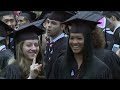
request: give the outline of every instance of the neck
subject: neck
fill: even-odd
[[[60,33],[51,37],[51,40],[53,40],[63,33],[64,32],[60,32]]]
[[[25,58],[26,63],[28,66],[32,65],[32,60],[26,59]]]
[[[75,59],[78,65],[78,69],[79,69],[83,61],[83,55],[81,54],[74,54]]]

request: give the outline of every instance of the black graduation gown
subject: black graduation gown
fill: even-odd
[[[0,76],[1,76],[7,79],[24,79],[23,76],[22,72],[20,68],[17,64],[12,64],[10,65],[9,65],[5,68],[4,68],[0,74]]]
[[[118,27],[114,33],[114,43],[120,45],[120,27]]]
[[[105,49],[112,50],[112,49],[114,42],[114,38],[112,34],[107,33],[106,29],[103,33],[105,34],[105,40],[106,42]]]
[[[52,47],[53,53],[52,51],[52,55],[51,52],[47,51],[49,50],[47,46],[46,48],[46,52],[44,60],[45,62],[45,74],[47,79],[48,79],[51,73],[51,70],[54,63],[58,58],[59,60],[59,57],[64,56],[65,52],[66,52],[66,48],[68,43],[66,42],[68,42],[68,38],[66,37],[62,37],[64,38],[61,38],[54,43]]]
[[[97,57],[101,60],[107,65],[108,65],[108,66],[110,69],[112,73],[113,79],[120,79],[120,59],[114,52],[110,50],[100,49],[94,49],[94,53],[96,56]]]
[[[74,61],[72,65],[71,65],[69,70],[66,72],[64,66],[63,68],[64,62],[63,58],[65,57],[61,57],[61,60],[57,60],[55,64],[54,65],[52,72],[52,74],[50,78],[51,79],[112,79],[112,75],[110,70],[107,65],[100,60],[96,57],[94,56],[92,60],[82,63],[82,64],[79,70],[78,71],[77,66],[78,68],[76,60],[72,60]]]
[[[7,49],[3,51],[0,51],[0,69],[2,69],[6,67],[7,66],[10,59],[11,58],[15,55],[10,51],[12,50],[9,49]]]

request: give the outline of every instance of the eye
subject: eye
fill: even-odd
[[[40,45],[37,43],[34,44],[36,48],[37,47]]]
[[[7,23],[9,21],[5,19],[4,22],[5,23]]]
[[[9,20],[12,22],[14,22],[14,19]]]
[[[50,23],[56,25],[58,24],[54,21],[53,21]]]
[[[30,43],[25,45],[28,47],[31,47],[33,45]]]
[[[49,20],[46,20],[44,23],[48,24],[49,22]]]
[[[80,40],[83,38],[78,38]]]

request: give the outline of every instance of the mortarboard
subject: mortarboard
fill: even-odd
[[[47,16],[48,15],[53,11],[42,11],[41,15],[38,17],[39,20],[44,18],[44,20]]]
[[[14,38],[17,45],[20,41],[21,41],[33,39],[38,39],[38,35],[42,35],[44,32],[44,30],[36,26],[35,23],[29,23],[31,24],[27,24],[20,27],[13,33],[12,32],[9,36]]]
[[[91,32],[92,29],[93,31],[97,24],[100,24],[100,22],[98,22],[102,17],[103,19],[103,16],[93,12],[87,11],[80,11],[80,12],[70,18],[64,22],[63,23],[68,25],[72,25],[71,30],[70,28],[70,32]]]
[[[76,14],[75,11],[52,11],[48,17],[48,18],[52,20],[56,20],[62,22],[63,22],[71,17]]]
[[[15,49],[17,44],[21,42],[21,41],[28,40],[38,39],[39,41],[39,37],[38,36],[43,34],[44,32],[44,30],[36,26],[35,23],[32,22],[32,23],[24,25],[20,27],[15,31],[13,33],[9,34],[9,37],[12,37],[14,42],[14,55],[16,59],[16,53]]]
[[[26,17],[31,21],[32,21],[36,19],[36,14],[31,11],[21,11],[23,12],[19,15],[22,16]]]
[[[44,21],[44,19],[42,19],[32,22],[32,24],[38,27],[42,27],[41,26]]]

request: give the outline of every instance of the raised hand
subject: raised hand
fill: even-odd
[[[28,78],[29,79],[35,79],[41,71],[42,65],[43,64],[40,64],[36,63],[36,54],[35,54],[32,64],[30,67],[30,74]]]

